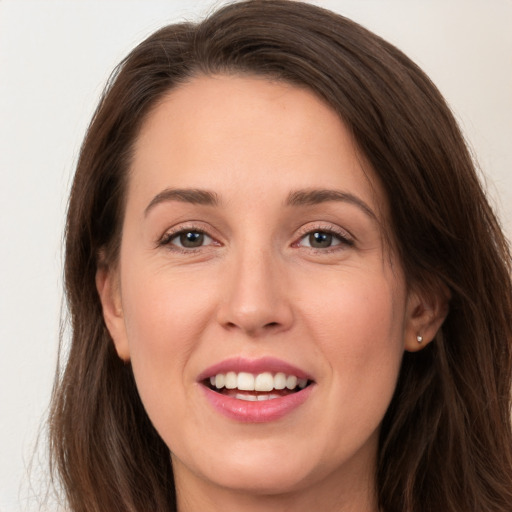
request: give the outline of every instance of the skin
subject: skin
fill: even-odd
[[[377,511],[374,480],[379,426],[393,394],[404,349],[418,350],[416,335],[422,334],[424,347],[433,337],[444,317],[435,300],[428,300],[408,288],[399,262],[385,242],[383,229],[388,226],[387,201],[381,187],[341,120],[324,102],[307,90],[257,77],[200,76],[170,92],[148,116],[137,139],[130,173],[120,255],[116,267],[100,268],[96,277],[106,322],[120,358],[131,361],[139,392],[149,416],[171,451],[180,512],[197,510],[220,511]],[[315,380],[313,392],[305,403],[277,421],[245,425],[220,414],[206,402],[196,378],[209,366],[235,356],[279,358],[308,372]],[[338,190],[361,202],[334,200],[295,205],[286,204],[291,192],[317,189]],[[158,196],[169,189],[203,189],[215,194],[217,205],[199,204]],[[207,235],[197,248],[179,248],[179,233],[201,230]],[[332,246],[311,248],[311,232],[333,233]]]

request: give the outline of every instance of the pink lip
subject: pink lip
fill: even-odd
[[[216,392],[201,383],[200,386],[208,402],[219,412],[228,418],[244,423],[261,423],[275,421],[296,409],[307,400],[316,385],[312,384],[305,388],[292,394],[278,398],[261,401],[246,401],[227,396]]]
[[[264,372],[276,373],[281,372],[290,375],[294,375],[300,378],[312,380],[312,377],[302,370],[290,364],[278,359],[271,357],[265,357],[253,360],[246,359],[241,357],[236,357],[225,360],[206,369],[198,376],[198,381],[200,382],[212,376],[222,373],[226,373],[232,371],[237,373],[242,372],[247,372],[255,375]]]
[[[296,409],[309,398],[315,386],[314,382],[298,392],[277,398],[261,401],[246,401],[222,394],[212,390],[204,384],[205,380],[214,375],[231,371],[236,372],[245,372],[257,374],[267,371],[274,373],[282,372],[288,375],[294,375],[302,379],[314,380],[306,372],[284,361],[269,357],[252,360],[239,357],[225,360],[206,369],[198,377],[198,383],[208,402],[217,411],[226,417],[242,423],[261,423],[275,421]]]

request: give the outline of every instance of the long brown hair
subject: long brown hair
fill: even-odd
[[[341,117],[386,189],[391,211],[391,228],[409,284],[428,290],[441,287],[451,292],[450,312],[437,338],[422,351],[405,354],[396,391],[381,428],[377,475],[379,504],[385,512],[509,511],[512,505],[512,438],[511,419],[512,348],[512,292],[509,248],[486,198],[461,133],[443,98],[424,73],[399,50],[352,21],[316,6],[283,0],[256,0],[225,6],[198,24],[175,24],[159,30],[135,48],[117,68],[99,104],[82,147],[70,198],[66,231],[65,282],[73,335],[66,363],[57,376],[50,419],[52,469],[59,476],[71,511],[167,512],[176,509],[170,453],[152,426],[139,399],[130,366],[118,359],[103,319],[95,282],[100,251],[116,262],[124,207],[124,197],[132,148],[142,121],[165,93],[197,74],[250,73],[307,87],[325,100]]]

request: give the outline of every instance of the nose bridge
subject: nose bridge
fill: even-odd
[[[292,320],[291,305],[287,298],[282,263],[268,241],[262,246],[256,247],[250,243],[241,244],[231,257],[228,271],[229,277],[220,311],[219,320],[227,328],[237,328],[253,336],[266,332],[283,330],[288,328]]]

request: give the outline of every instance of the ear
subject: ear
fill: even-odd
[[[130,360],[130,355],[122,306],[120,285],[118,271],[104,263],[100,257],[95,279],[97,289],[102,306],[104,320],[108,330],[112,338],[119,357],[126,362]]]
[[[441,285],[435,292],[410,291],[407,301],[406,317],[406,326],[404,334],[404,347],[406,351],[414,352],[422,349],[432,341],[446,318],[449,310],[450,291]]]

